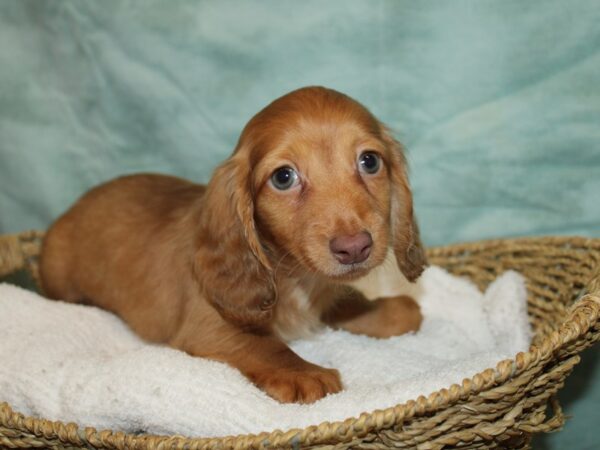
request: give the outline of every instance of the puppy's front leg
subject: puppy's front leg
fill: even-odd
[[[337,370],[321,367],[306,361],[293,352],[286,344],[273,337],[263,337],[252,335],[240,336],[241,340],[239,349],[232,355],[216,355],[215,358],[224,357],[223,360],[235,366],[255,384],[277,400],[283,403],[295,402],[306,403],[312,403],[330,393],[339,392],[342,388],[340,376]]]
[[[243,331],[223,321],[217,328],[201,334],[182,333],[170,344],[192,355],[221,361],[239,369],[247,378],[273,398],[283,403],[297,402],[302,403],[312,403],[328,394],[339,392],[343,387],[337,370],[321,367],[306,361],[296,354],[283,342],[274,336],[257,334]]]
[[[378,338],[387,338],[418,330],[422,321],[422,317],[419,305],[409,296],[382,297],[372,301],[367,300],[362,294],[349,288],[347,292],[322,316],[322,321],[335,328],[340,328],[355,334],[362,334]]]

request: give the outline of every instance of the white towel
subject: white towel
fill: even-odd
[[[389,407],[448,386],[528,349],[531,333],[526,312],[526,291],[523,277],[513,271],[502,274],[483,295],[468,281],[452,276],[439,267],[429,267],[419,280],[419,302],[425,317],[419,333],[382,340],[354,335],[341,331],[326,330],[312,339],[294,342],[291,347],[308,361],[340,370],[345,389],[341,393],[329,396],[311,405],[279,404],[251,384],[236,370],[224,364],[189,356],[176,350],[142,342],[114,315],[96,308],[47,300],[33,293],[8,284],[0,284],[0,401],[7,401],[17,411],[54,420],[69,421],[102,429],[208,437],[303,427],[325,421],[336,421],[378,409]]]

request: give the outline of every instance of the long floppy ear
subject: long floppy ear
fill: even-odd
[[[271,320],[277,296],[270,263],[260,243],[254,220],[254,204],[250,188],[250,169],[248,163],[235,154],[215,171],[202,200],[199,231],[196,240],[195,273],[203,293],[208,300],[225,319],[243,327],[260,329]]]
[[[382,125],[382,136],[391,151],[391,182],[392,186],[391,213],[391,221],[394,252],[399,268],[409,281],[415,281],[421,274],[427,265],[427,261],[424,249],[419,236],[418,226],[414,216],[411,190],[409,186],[406,162],[401,144],[395,140],[388,129]]]

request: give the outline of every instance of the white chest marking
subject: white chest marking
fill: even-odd
[[[277,307],[274,324],[274,331],[280,338],[286,341],[302,338],[307,338],[314,334],[323,326],[320,319],[321,310],[310,302],[310,291],[301,285],[296,285],[290,294],[280,299],[280,303]]]

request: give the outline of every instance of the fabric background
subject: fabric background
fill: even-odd
[[[206,183],[213,168],[230,153],[244,124],[254,113],[281,94],[304,85],[319,84],[338,89],[358,99],[395,130],[397,137],[406,145],[417,212],[425,244],[434,245],[493,237],[547,234],[600,235],[600,4],[596,0],[531,2],[511,1],[276,1],[49,1],[5,0],[0,3],[0,232],[15,232],[31,228],[44,228],[87,188],[120,174],[143,171],[167,172]],[[597,349],[589,350],[562,395],[572,419],[561,433],[538,440],[538,448],[598,448],[596,403],[600,401],[600,372]]]

